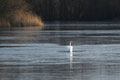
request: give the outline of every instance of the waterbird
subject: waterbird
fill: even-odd
[[[73,50],[72,42],[71,40],[68,47],[67,45],[67,51],[71,52],[70,53],[70,56],[73,56],[73,52],[72,54]]]

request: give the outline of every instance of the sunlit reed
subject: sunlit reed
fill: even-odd
[[[31,12],[17,11],[12,15],[13,17],[13,25],[17,26],[15,25],[20,26],[43,26],[43,23],[40,17],[36,15]]]
[[[41,18],[40,17],[36,15],[31,12],[27,12],[20,10],[18,11],[13,12],[10,16],[9,14],[9,16],[6,20],[6,18],[1,19],[3,18],[0,19],[0,26],[10,26],[8,27],[13,26],[17,27],[20,26],[41,26],[42,27],[44,25]]]

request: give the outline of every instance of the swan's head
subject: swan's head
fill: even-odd
[[[70,46],[72,46],[72,41],[70,41]]]

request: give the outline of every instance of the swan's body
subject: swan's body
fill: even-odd
[[[67,51],[73,52],[73,46],[67,46]]]

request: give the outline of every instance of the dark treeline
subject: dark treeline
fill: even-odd
[[[115,20],[119,20],[120,18],[120,0],[29,0],[27,1],[33,5],[32,8],[33,11],[42,17],[43,20],[53,21],[58,20],[64,20],[62,21],[66,20],[71,21],[69,20],[75,21],[73,20],[78,21],[97,21],[110,20],[108,21]]]

